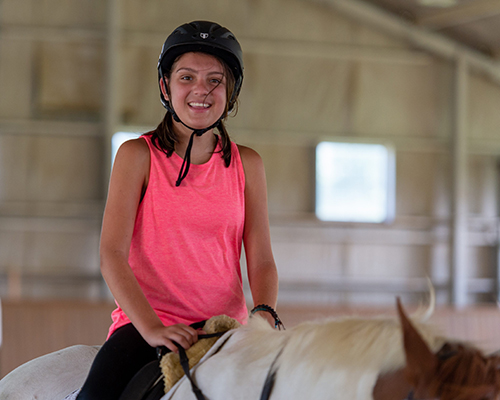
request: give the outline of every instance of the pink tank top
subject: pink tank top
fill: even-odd
[[[151,133],[143,136],[150,149],[150,175],[147,190],[138,208],[129,256],[129,263],[142,289],[150,304],[165,325],[180,323],[190,324],[218,315],[225,314],[245,324],[248,313],[243,292],[240,262],[245,210],[244,196],[245,176],[237,145],[232,143],[232,161],[227,169],[221,157],[220,139],[215,152],[207,163],[200,165],[191,165],[189,173],[178,188],[174,186],[183,161],[175,152],[169,158],[151,143]],[[130,321],[117,303],[118,308],[113,311],[109,334]]]

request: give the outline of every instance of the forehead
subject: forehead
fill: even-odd
[[[175,72],[180,69],[184,68],[188,68],[197,71],[204,71],[224,73],[224,69],[222,63],[215,57],[211,55],[206,53],[196,52],[189,52],[183,54],[176,59],[172,67],[172,72],[176,73]]]

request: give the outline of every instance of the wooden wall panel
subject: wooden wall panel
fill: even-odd
[[[40,113],[50,115],[67,113],[71,116],[80,114],[82,116],[98,114],[103,105],[104,93],[104,47],[102,43],[75,42],[49,43],[45,42],[40,47],[36,82],[38,89],[37,108]]]
[[[77,26],[82,27],[89,26],[95,28],[103,26],[105,19],[106,3],[99,0],[87,0],[85,1],[73,0],[2,0],[2,13],[0,13],[0,22],[8,24],[35,24],[39,26],[47,25],[58,26]]]
[[[26,118],[30,116],[31,111],[33,94],[32,90],[34,65],[32,64],[34,43],[28,41],[15,39],[6,39],[3,34],[0,40],[0,86],[2,94],[0,97],[0,118]]]
[[[0,378],[18,366],[36,357],[76,344],[101,345],[105,339],[110,323],[110,313],[115,306],[111,303],[57,302],[53,301],[37,302],[19,301],[21,302],[4,301],[2,305],[3,311],[3,340],[0,352]],[[447,337],[470,341],[488,352],[500,349],[500,340],[497,333],[500,329],[500,319],[499,310],[492,306],[486,306],[457,310],[441,307],[436,310],[430,321],[440,331]],[[336,305],[313,306],[291,304],[278,307],[279,314],[288,329],[302,322],[349,315],[360,316],[395,315],[394,306],[354,306],[348,307]],[[408,311],[412,312],[417,308],[407,301]]]
[[[78,344],[98,345],[105,341],[108,329],[111,323],[110,314],[114,307],[113,303],[89,303],[70,301],[4,301],[2,303],[3,342],[0,351],[0,376],[4,375],[23,363],[31,359],[71,345]]]
[[[35,210],[25,210],[25,213],[36,214],[37,203],[50,202],[68,203],[70,202],[101,201],[103,195],[102,182],[102,140],[97,137],[81,137],[42,135],[0,135],[0,199],[6,202],[31,202]]]
[[[498,140],[500,129],[500,115],[496,106],[500,101],[500,92],[497,86],[492,85],[488,79],[480,75],[472,75],[470,82],[470,95],[468,101],[469,108],[468,121],[468,137],[477,139]]]

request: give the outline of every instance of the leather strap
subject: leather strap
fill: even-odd
[[[182,346],[175,342],[172,342],[177,346],[179,353],[180,363],[183,370],[188,380],[190,381],[192,390],[195,395],[197,400],[206,400],[206,398],[201,391],[194,380],[190,372],[189,364],[189,360],[185,350]],[[216,332],[218,333],[206,334],[198,335],[198,340],[211,338],[216,337],[220,337],[227,332]],[[160,359],[161,356],[169,351],[166,347],[162,346],[157,348],[157,352]]]

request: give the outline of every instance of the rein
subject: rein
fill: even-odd
[[[177,346],[179,352],[180,364],[188,380],[190,381],[192,390],[197,400],[207,400],[193,378],[190,372],[188,357],[184,348],[174,341],[173,343]],[[268,372],[261,395],[260,400],[269,400],[276,378],[277,370],[273,370],[276,363],[283,351],[286,345],[286,341],[273,361]],[[275,328],[286,329],[275,310],[271,307],[264,304],[260,304],[251,311],[251,315],[258,311],[264,311],[270,313],[273,317],[275,321]],[[198,335],[198,339],[206,339],[216,337],[220,337],[228,331]],[[162,356],[170,351],[165,346],[157,347],[157,354],[159,360]],[[189,325],[195,329],[203,327],[206,321],[201,321],[201,322]],[[215,354],[222,348],[229,339],[229,336],[217,349],[214,353]]]
[[[192,390],[195,395],[197,400],[206,400],[206,398],[201,391],[194,380],[190,372],[189,363],[189,359],[184,348],[176,342],[174,340],[173,344],[174,343],[178,349],[179,353],[180,363],[183,370],[186,376],[190,382]],[[202,334],[197,336],[199,340],[203,339],[207,339],[215,337],[220,337],[229,331],[223,331],[210,334]],[[159,359],[166,353],[171,352],[165,346],[157,347],[157,355]],[[217,353],[227,341],[227,340],[217,349]]]
[[[269,400],[276,380],[277,369],[275,370],[274,368],[278,360],[283,352],[287,342],[285,342],[273,361],[270,366],[265,380],[263,388],[261,393],[260,400]]]
[[[194,380],[190,372],[189,365],[189,360],[187,356],[186,352],[184,348],[178,344],[174,342],[177,347],[179,351],[180,363],[184,372],[186,376],[189,380],[191,384],[192,390],[195,395],[197,400],[206,400],[206,398],[201,391]],[[219,332],[211,334],[199,335],[199,339],[204,339],[223,336],[222,335],[227,332]],[[225,343],[218,348],[220,349]]]

